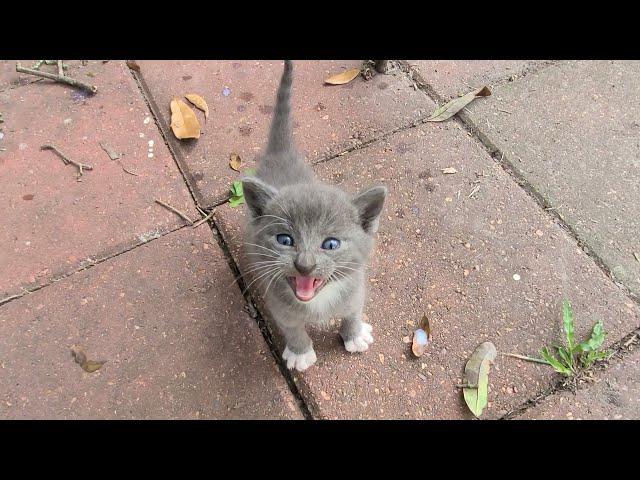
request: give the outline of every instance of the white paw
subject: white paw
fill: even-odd
[[[301,354],[297,354],[291,351],[287,346],[284,351],[282,355],[283,359],[286,361],[288,370],[294,368],[299,371],[303,371],[315,363],[317,359],[315,352],[312,347],[309,351]]]
[[[348,352],[361,352],[366,351],[373,342],[373,338],[371,334],[372,330],[372,326],[368,324],[363,322],[362,327],[358,335],[345,342],[345,347]]]

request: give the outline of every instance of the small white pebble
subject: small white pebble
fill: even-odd
[[[519,274],[515,274],[514,273],[513,278],[515,281],[519,281],[521,278]]]
[[[30,241],[26,241],[25,244],[26,246],[30,246],[31,244],[31,242]]]
[[[153,158],[154,154],[152,153],[148,153],[148,158]]]
[[[72,123],[72,119],[70,118],[66,118],[63,122],[64,124],[68,126],[69,125]]]
[[[154,146],[154,142],[153,140],[149,140],[148,143],[148,144],[150,148]]]
[[[144,136],[144,133],[139,133],[139,137],[142,138],[144,138],[145,134]]]
[[[23,143],[20,143],[19,146],[19,150],[21,150],[22,151],[27,149],[27,144]]]
[[[147,116],[144,120],[143,123],[146,125],[150,123],[151,118]]]

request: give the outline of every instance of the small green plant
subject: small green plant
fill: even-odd
[[[552,347],[544,347],[539,352],[542,358],[535,358],[506,352],[505,355],[524,360],[549,365],[553,367],[555,371],[567,377],[574,377],[579,373],[587,369],[596,361],[608,358],[609,352],[600,349],[604,341],[606,334],[601,321],[596,322],[592,329],[589,339],[576,345],[574,335],[574,323],[573,316],[569,302],[565,299],[563,303],[562,315],[563,319],[563,328],[566,339],[566,346],[553,345]],[[559,358],[549,351],[555,349]]]
[[[238,181],[234,181],[231,186],[230,190],[231,194],[229,201],[231,207],[236,207],[246,202],[244,198],[242,182]]]
[[[559,373],[568,377],[573,376],[580,370],[588,368],[592,365],[594,361],[603,359],[607,357],[608,352],[600,350],[606,335],[604,331],[602,321],[599,321],[594,325],[589,339],[581,343],[576,344],[574,336],[574,321],[571,307],[568,301],[564,299],[562,312],[563,322],[563,328],[566,339],[566,347],[553,345],[556,350],[559,358],[556,358],[550,351],[549,347],[542,348],[539,353],[544,361],[551,366]]]

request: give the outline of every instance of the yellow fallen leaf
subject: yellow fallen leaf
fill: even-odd
[[[204,112],[205,116],[205,118],[208,118],[209,112],[208,106],[204,99],[200,96],[196,94],[186,94],[185,96],[191,103]]]
[[[230,158],[229,165],[232,169],[236,171],[240,171],[240,166],[242,165],[242,161],[240,156],[235,153],[231,153]]]
[[[354,68],[345,71],[339,74],[334,75],[326,79],[325,78],[325,83],[335,85],[339,85],[346,84],[350,82],[356,78],[360,73],[360,68]]]
[[[174,98],[170,103],[172,113],[171,120],[171,127],[174,134],[178,139],[193,138],[199,138],[200,134],[200,125],[193,111],[181,100]]]
[[[442,169],[442,173],[445,174],[453,174],[457,173],[457,170],[455,168],[451,167],[447,167],[447,168]]]

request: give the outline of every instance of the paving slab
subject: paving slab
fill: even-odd
[[[511,84],[507,83],[495,89],[492,96],[468,106],[473,123],[500,149],[516,171],[548,202],[579,236],[605,263],[617,279],[636,294],[640,294],[640,166],[640,91],[637,80],[640,74],[640,61],[575,61],[553,65]]]
[[[0,299],[30,290],[168,231],[183,225],[185,221],[153,202],[157,197],[195,218],[199,216],[178,168],[165,144],[134,80],[123,62],[106,62],[90,62],[84,67],[68,62],[78,70],[94,72],[95,76],[86,78],[99,86],[99,92],[92,98],[73,88],[47,81],[29,84],[0,92],[0,108],[5,122],[1,124],[0,155],[0,204],[3,208],[3,222],[0,228],[0,242],[3,246],[0,257]],[[75,166],[67,165],[52,151],[41,151],[40,146],[51,141],[70,158],[94,166],[77,181]],[[125,154],[120,163],[111,160],[100,145],[103,141],[116,151]],[[149,142],[153,142],[153,157],[149,157]],[[124,172],[122,166],[137,176]]]
[[[204,97],[210,109],[210,116],[205,126],[202,113],[197,113],[202,125],[202,134],[199,140],[177,141],[169,134],[200,203],[208,207],[226,198],[230,183],[238,176],[228,167],[229,157],[232,152],[240,155],[247,167],[254,167],[254,157],[265,145],[276,93],[283,66],[282,61],[139,61],[141,76],[157,106],[166,129],[170,122],[170,99],[189,93],[197,93]],[[294,122],[294,135],[300,148],[312,162],[329,157],[424,117],[429,113],[428,103],[422,92],[415,90],[404,74],[377,75],[367,82],[360,76],[347,85],[336,86],[324,85],[324,79],[331,75],[363,64],[360,60],[348,61],[295,61],[292,107]]]
[[[0,307],[0,419],[301,419],[301,414],[255,322],[243,311],[244,299],[237,288],[229,288],[234,278],[207,224],[194,229],[186,227]],[[86,373],[71,357],[70,346],[81,345],[91,359],[108,361],[96,373]]]
[[[610,366],[606,370],[599,373],[595,379],[595,384],[586,386],[575,393],[565,391],[552,395],[536,406],[531,408],[517,419],[526,420],[640,420],[640,349],[636,349],[633,353],[626,357],[623,361]]]
[[[571,300],[577,321],[576,335],[586,335],[595,321],[602,318],[611,343],[640,325],[640,312],[548,214],[544,212],[476,142],[453,121],[442,124],[428,124],[402,131],[334,160],[316,165],[315,169],[321,178],[353,192],[375,183],[385,183],[390,192],[381,223],[376,251],[369,273],[369,299],[365,309],[376,340],[368,352],[354,355],[346,353],[336,331],[311,330],[319,362],[307,371],[294,376],[316,416],[327,418],[424,418],[443,419],[470,418],[458,388],[466,361],[479,343],[492,340],[499,351],[535,355],[541,347],[561,340],[561,304],[564,296]],[[500,356],[492,371],[487,418],[497,418],[558,380],[548,367]],[[240,238],[245,212],[241,208],[219,207],[216,220],[238,260]],[[430,317],[434,339],[426,355],[414,360],[406,340],[424,311]],[[459,173],[446,176],[440,171],[453,166]]]
[[[536,70],[547,65],[552,62],[539,60],[533,61],[527,60],[412,60],[407,61],[416,69],[424,80],[442,97],[448,100],[485,85],[492,87],[496,84],[516,80],[532,70]]]

